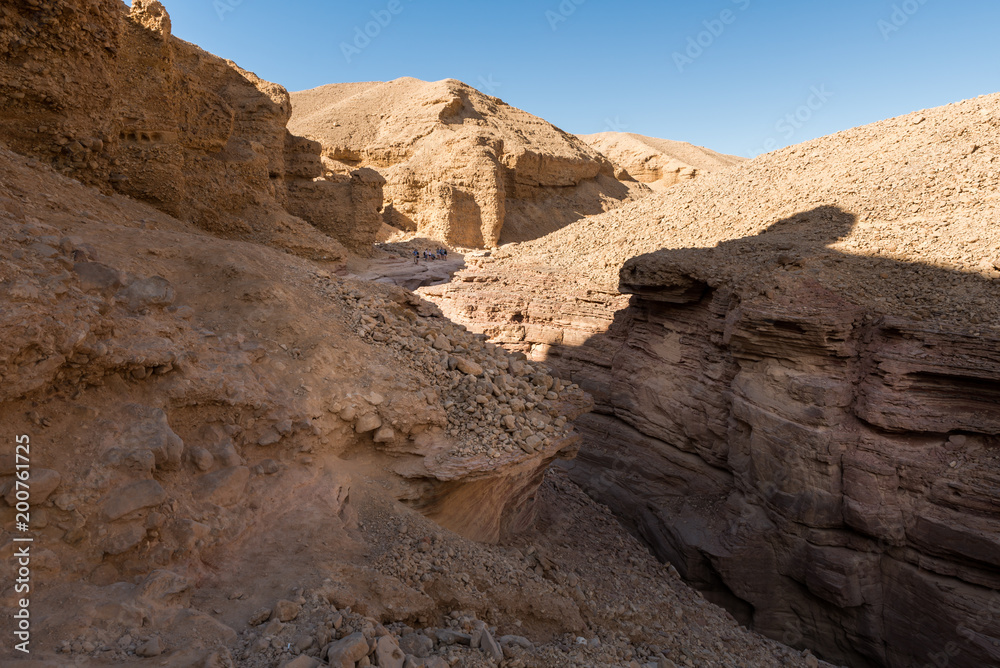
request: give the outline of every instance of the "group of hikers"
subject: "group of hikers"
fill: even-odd
[[[425,261],[444,260],[448,258],[448,250],[445,248],[439,248],[433,251],[423,251],[422,256]],[[418,264],[421,256],[421,252],[417,250],[413,250],[413,258],[414,264]]]

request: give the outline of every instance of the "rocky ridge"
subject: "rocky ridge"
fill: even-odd
[[[537,238],[585,215],[600,213],[649,192],[635,181],[618,182],[607,159],[583,142],[548,123],[453,79],[430,83],[406,77],[389,82],[334,84],[292,94],[293,110],[290,129],[322,144],[325,164],[332,172],[344,173],[362,166],[377,170],[386,180],[386,223],[465,248],[495,247],[499,243]]]

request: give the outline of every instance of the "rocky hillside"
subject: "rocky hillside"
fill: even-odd
[[[338,177],[320,162],[318,144],[286,132],[287,97],[284,91],[169,35],[169,18],[157,2],[27,1],[0,6],[0,140],[18,152],[0,146],[0,412],[5,447],[0,454],[0,561],[12,566],[30,537],[28,590],[0,580],[0,665],[11,668],[150,664],[179,668],[251,668],[507,666],[817,666],[817,660],[740,628],[731,617],[686,586],[551,462],[575,455],[580,440],[572,422],[593,405],[588,395],[540,365],[444,318],[434,305],[398,287],[342,278],[328,261],[363,246],[382,178],[362,169]],[[20,599],[30,600],[30,657],[12,648]],[[29,470],[14,455],[15,437],[28,444]]]
[[[340,281],[311,263],[259,245],[215,239],[183,221],[121,196],[106,196],[8,151],[0,151],[0,342],[0,416],[9,434],[27,434],[31,443],[32,656],[48,667],[88,659],[94,666],[127,663],[153,656],[167,666],[315,666],[320,656],[390,666],[494,665],[498,656],[519,665],[626,665],[688,658],[734,665],[786,665],[807,660],[741,630],[652,559],[572,483],[557,475],[538,490],[550,460],[576,452],[570,420],[590,405],[585,394],[440,317],[433,306],[396,287]],[[17,546],[13,449],[0,459],[0,555],[8,562]],[[2,590],[5,614],[1,632],[12,638],[13,579]],[[620,565],[611,579],[601,565],[607,557]],[[3,665],[21,665],[6,644]]]
[[[744,162],[743,158],[718,153],[709,149],[682,142],[643,136],[633,133],[606,132],[589,135],[580,135],[579,138],[612,161],[616,167],[616,177],[622,180],[633,178],[656,191],[661,191],[678,183],[695,178],[700,175]]]
[[[109,194],[117,191],[218,235],[271,244],[317,259],[341,259],[344,245],[356,250],[369,250],[381,223],[381,178],[366,170],[324,179],[319,144],[291,135],[286,128],[291,107],[286,90],[171,35],[170,18],[157,0],[136,0],[129,6],[107,0],[72,0],[64,2],[11,1],[0,6],[0,138],[9,148],[36,158],[60,172]],[[327,234],[319,233],[295,215],[308,220]]]
[[[766,634],[854,665],[920,666],[946,657],[949,666],[980,666],[1000,663],[1000,565],[997,451],[1000,440],[1000,334],[998,193],[1000,96],[994,95],[877,123],[776,152],[567,227],[539,241],[508,247],[476,262],[450,285],[421,289],[454,319],[552,366],[595,396],[597,410],[577,421],[585,437],[571,477],[615,510],[659,555],[741,620]]]
[[[427,82],[406,78],[384,83],[333,84],[292,94],[293,111],[290,130],[320,142],[328,169],[341,174],[364,166],[378,171],[386,180],[386,222],[396,228],[412,230],[457,246],[479,248],[536,238],[587,215],[598,214],[647,192],[639,183],[617,181],[607,159],[575,137],[538,118],[454,80]]]

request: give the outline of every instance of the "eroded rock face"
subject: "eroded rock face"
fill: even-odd
[[[995,558],[998,514],[998,312],[994,181],[999,97],[990,96],[883,122],[795,147],[686,183],[530,243],[504,248],[473,262],[451,284],[420,289],[454,319],[550,365],[595,397],[595,411],[576,420],[584,438],[571,475],[595,497],[609,505],[653,550],[741,620],[775,638],[853,665],[991,665],[998,662],[1000,581]],[[617,290],[606,278],[620,267]]]
[[[968,603],[1000,600],[996,538],[1000,533],[996,468],[1000,428],[1000,341],[960,328],[890,317],[875,317],[804,277],[783,283],[784,299],[749,298],[740,283],[710,286],[695,257],[664,252],[625,264],[622,289],[638,295],[615,326],[622,345],[610,368],[613,417],[592,417],[590,428],[601,432],[617,421],[628,425],[608,446],[595,445],[575,475],[585,481],[609,475],[607,494],[621,509],[644,507],[648,512],[630,514],[637,531],[693,581],[744,602],[755,627],[774,637],[801,637],[829,655],[896,666],[920,664],[950,641],[962,646],[954,665],[989,665],[1000,657],[997,646],[971,641]],[[978,622],[976,637],[1000,637],[1000,622],[992,617]],[[936,614],[910,622],[929,599],[937,601]]]
[[[160,2],[136,2],[129,8],[116,1],[26,2],[6,2],[0,12],[0,132],[9,148],[38,158],[83,183],[138,199],[213,233],[282,246],[311,257],[335,259],[343,253],[338,243],[312,230],[286,211],[286,206],[351,247],[375,241],[370,221],[382,209],[378,183],[362,176],[323,182],[318,145],[290,135],[286,129],[291,110],[287,91],[171,35],[169,17]],[[327,223],[370,212],[357,229]],[[331,204],[316,212],[315,191],[326,193]]]
[[[359,167],[370,167],[387,179],[385,222],[400,229],[415,230],[458,246],[477,248],[538,237],[584,215],[602,212],[647,191],[640,183],[616,181],[609,161],[574,136],[455,80],[427,82],[406,78],[385,83],[335,84],[293,94],[292,130],[322,143],[325,162],[332,171],[345,174]]]
[[[952,665],[991,665],[1000,655],[991,639],[1000,637],[998,616],[973,613],[1000,605],[999,489],[995,472],[1000,454],[1000,341],[969,329],[872,314],[811,279],[809,272],[755,275],[761,263],[757,238],[694,251],[662,251],[625,263],[621,291],[634,295],[629,303],[585,289],[554,297],[544,279],[493,273],[484,265],[466,273],[467,282],[421,289],[456,317],[476,318],[475,325],[497,340],[543,359],[593,395],[598,407],[576,421],[584,439],[579,457],[566,465],[583,489],[615,510],[655,551],[716,602],[759,631],[790,644],[813,647],[828,658],[860,665],[918,666],[953,642]],[[756,258],[730,280],[720,281],[712,268],[747,255]],[[845,266],[858,280],[873,280],[881,269]],[[936,613],[913,618],[933,599]],[[760,286],[777,286],[768,298]]]

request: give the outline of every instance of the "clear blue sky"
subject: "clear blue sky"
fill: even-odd
[[[431,2],[427,0],[163,0],[172,18],[174,34],[295,91],[333,82],[388,80],[407,75],[430,81],[455,77],[577,134],[614,129],[692,142],[724,152],[746,156],[901,114],[1000,90],[1000,4],[993,0],[844,0],[832,1],[722,0],[692,1],[528,0]],[[365,28],[372,37],[357,37]]]

